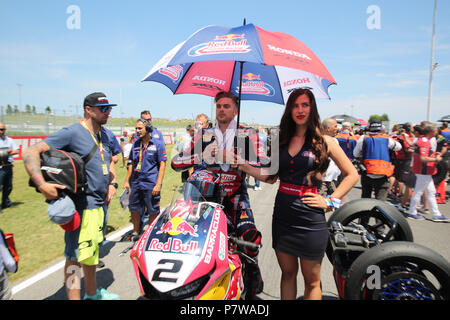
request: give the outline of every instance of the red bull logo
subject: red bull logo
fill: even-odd
[[[245,35],[246,34],[237,35],[239,34],[228,34],[226,35],[220,36],[216,36],[214,40],[216,41],[220,40],[229,41],[239,39],[243,39]]]
[[[252,73],[249,73],[242,75],[242,79],[245,80],[254,81],[252,80],[257,80],[261,81],[261,77],[262,76],[258,75]]]
[[[251,51],[250,47],[247,43],[247,39],[245,38],[245,34],[225,34],[227,35],[216,36],[213,40],[206,43],[202,43],[193,47],[188,50],[188,55],[193,57],[198,56],[217,54],[232,54],[247,53]]]
[[[247,73],[242,76],[242,94],[255,94],[269,96],[273,96],[275,93],[275,89],[269,84],[263,81],[260,74]],[[239,92],[239,90],[236,91]]]
[[[198,237],[197,230],[197,224],[193,227],[188,223],[185,221],[180,217],[174,217],[165,224],[156,234],[167,233],[170,235],[175,236],[181,234],[186,235],[190,235],[193,237]]]
[[[174,65],[176,66],[172,66],[160,69],[158,72],[159,73],[168,77],[171,79],[175,82],[179,80],[183,72],[183,67],[180,65]]]
[[[155,251],[171,252],[180,253],[198,253],[198,241],[191,241],[184,243],[179,239],[169,238],[167,242],[164,243],[159,241],[158,239],[152,239],[148,248],[148,250]]]

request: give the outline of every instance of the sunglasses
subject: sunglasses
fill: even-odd
[[[110,106],[98,106],[99,109],[100,107],[101,112],[104,113],[105,113],[112,110],[112,107]]]
[[[0,131],[5,131],[7,129],[5,128],[0,128]]]

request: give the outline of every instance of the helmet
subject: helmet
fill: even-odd
[[[220,177],[212,171],[204,170],[198,170],[193,173],[187,180],[185,186],[184,195],[185,193],[185,201],[190,197],[193,202],[200,201],[205,201],[220,202],[221,193],[220,190]]]

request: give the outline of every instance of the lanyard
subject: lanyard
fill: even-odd
[[[99,132],[99,141],[95,138],[93,133],[91,131],[87,126],[84,121],[81,121],[81,123],[86,130],[90,133],[92,139],[99,149],[99,153],[101,157],[103,163],[105,163],[103,152],[103,146],[101,136],[101,132]]]
[[[142,140],[141,143],[139,155],[139,161],[136,167],[136,171],[140,171],[141,169],[142,163],[142,159],[143,159],[148,148],[150,144],[150,141],[148,142],[146,148],[145,146],[145,150],[144,148]],[[143,148],[144,150],[143,152]]]

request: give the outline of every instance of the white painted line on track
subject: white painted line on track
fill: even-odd
[[[65,259],[60,261],[53,265],[45,269],[31,277],[19,283],[12,288],[12,293],[13,295],[17,293],[39,281],[43,279],[49,275],[63,268],[65,264]],[[120,238],[124,234],[132,229],[132,225],[130,225],[108,236],[104,242],[106,243],[109,241],[114,241]]]

